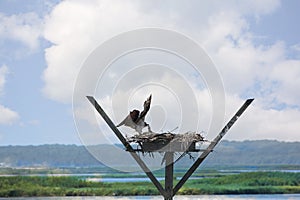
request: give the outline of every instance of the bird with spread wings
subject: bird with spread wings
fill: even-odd
[[[139,110],[136,110],[130,111],[129,115],[119,124],[118,123],[117,127],[124,125],[130,127],[135,130],[140,134],[142,133],[142,129],[146,127],[148,127],[148,131],[151,132],[152,132],[149,124],[144,121],[145,119],[145,117],[148,112],[150,108],[151,101],[152,95],[150,95],[146,100],[144,103],[144,109],[141,113]]]

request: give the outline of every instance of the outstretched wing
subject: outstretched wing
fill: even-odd
[[[144,103],[144,109],[140,114],[139,118],[138,118],[137,122],[142,119],[143,120],[144,120],[146,115],[150,108],[151,101],[152,95],[150,95]]]
[[[127,126],[132,126],[129,124],[132,124],[132,122],[136,123],[139,117],[139,112],[138,110],[134,110],[130,112],[128,116],[126,116],[126,117],[121,123],[116,126],[117,127],[124,125]]]

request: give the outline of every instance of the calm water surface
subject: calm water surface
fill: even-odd
[[[191,196],[187,195],[179,195],[174,197],[174,200],[228,200],[280,200],[299,200],[300,198],[300,194],[280,194],[276,195],[195,195]],[[162,200],[164,199],[160,196],[139,196],[117,197],[102,197],[98,196],[100,197],[33,197],[15,198],[12,199],[16,200],[72,200],[125,200]],[[0,198],[0,199],[7,200],[4,198]]]

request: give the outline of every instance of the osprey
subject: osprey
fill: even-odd
[[[151,101],[152,95],[150,95],[146,100],[144,103],[144,109],[141,113],[139,110],[136,110],[130,111],[129,115],[119,124],[118,123],[117,127],[124,125],[130,127],[134,129],[140,134],[142,133],[142,129],[146,127],[147,125],[149,133],[150,132],[152,132],[150,126],[144,121],[145,119],[145,117],[150,108]]]

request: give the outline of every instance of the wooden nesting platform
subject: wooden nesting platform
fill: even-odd
[[[247,99],[245,102],[235,114],[214,139],[199,156],[192,165],[177,183],[174,187],[173,185],[174,177],[173,170],[174,172],[174,155],[177,150],[183,151],[192,150],[196,150],[195,146],[196,142],[205,141],[201,135],[196,133],[177,134],[169,133],[163,133],[159,134],[155,133],[146,133],[128,138],[124,138],[124,137],[104,111],[94,98],[91,96],[87,96],[88,99],[102,117],[107,124],[116,135],[120,141],[121,141],[125,148],[135,160],[156,187],[165,200],[172,200],[174,196],[191,176],[199,166],[206,158],[209,154],[221,140],[228,131],[237,120],[252,102],[255,99]],[[134,142],[140,145],[143,151],[165,151],[164,155],[165,159],[165,188],[162,185],[147,166],[146,164],[140,157],[136,152],[136,150],[130,145]]]
[[[182,134],[176,134],[168,132],[167,133],[163,133],[145,132],[145,133],[137,135],[131,136],[133,137],[128,138],[128,142],[131,143],[136,143],[141,147],[133,150],[135,151],[150,152],[197,152],[201,150],[197,149],[196,148],[196,143],[199,142],[203,142],[204,140],[203,136],[198,133],[193,132],[189,132]]]

